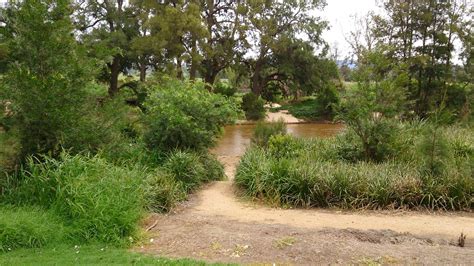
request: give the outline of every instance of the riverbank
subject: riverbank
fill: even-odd
[[[297,118],[291,114],[290,114],[288,110],[279,110],[275,112],[271,112],[267,110],[266,116],[264,121],[269,122],[283,121],[286,124],[306,124],[317,123],[334,124],[334,122],[327,120],[320,120],[316,121],[300,119]],[[258,123],[258,121],[244,120],[239,120],[235,123],[238,125],[254,125]]]

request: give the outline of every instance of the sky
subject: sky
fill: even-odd
[[[332,48],[336,44],[342,57],[349,55],[349,46],[345,40],[344,35],[350,32],[354,28],[351,16],[356,15],[360,17],[367,14],[371,10],[378,11],[377,0],[327,0],[327,5],[323,11],[318,13],[323,19],[329,22],[330,29],[323,33],[323,37]]]

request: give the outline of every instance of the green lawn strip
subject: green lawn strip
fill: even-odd
[[[228,265],[226,264],[209,264],[205,262],[188,259],[171,259],[135,253],[122,248],[108,247],[104,245],[93,244],[95,245],[77,246],[69,246],[47,247],[36,249],[21,249],[10,252],[0,253],[0,265],[90,265],[177,265]]]

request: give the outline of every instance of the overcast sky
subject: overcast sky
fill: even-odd
[[[352,15],[358,15],[359,17],[365,15],[372,10],[377,11],[378,9],[376,3],[377,0],[327,0],[327,5],[322,13],[320,13],[322,18],[329,22],[330,26],[330,29],[323,33],[323,37],[332,48],[336,43],[342,58],[348,54],[349,46],[345,40],[344,35],[351,31],[353,28],[353,22]]]

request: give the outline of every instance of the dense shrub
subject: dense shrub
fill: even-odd
[[[246,195],[266,200],[272,204],[311,207],[372,208],[422,208],[452,210],[472,210],[474,206],[474,180],[472,176],[474,172],[473,157],[466,156],[473,147],[472,145],[474,136],[466,129],[461,130],[439,129],[446,133],[444,141],[449,148],[439,153],[440,146],[434,147],[435,151],[433,165],[428,160],[431,146],[426,150],[426,136],[412,132],[422,132],[426,125],[414,124],[403,126],[393,143],[406,148],[393,154],[390,160],[377,163],[356,160],[350,161],[341,158],[340,149],[341,143],[347,140],[345,136],[326,139],[302,140],[292,139],[288,136],[275,136],[270,139],[270,148],[251,147],[242,158],[236,174],[236,183],[243,188]],[[430,165],[436,167],[440,161],[442,165],[442,171],[428,171]],[[463,140],[457,137],[462,132],[466,134]],[[452,148],[454,143],[458,148],[456,153]]]
[[[145,141],[148,147],[153,150],[193,149],[204,149],[213,145],[217,136],[221,133],[223,125],[231,122],[235,119],[237,114],[235,105],[224,97],[219,95],[208,92],[205,88],[204,84],[178,81],[165,81],[151,93],[150,98],[146,101],[147,113],[145,118],[146,126]]]
[[[290,158],[297,155],[300,150],[304,148],[304,143],[300,140],[293,137],[289,135],[285,135],[277,134],[278,135],[273,135],[269,138],[268,145],[268,152],[273,156],[277,158],[283,158],[287,157]]]
[[[0,206],[0,253],[13,250],[19,248],[37,248],[63,240],[65,230],[59,219],[52,213],[43,209],[32,207],[24,207]]]
[[[285,135],[287,130],[285,122],[281,120],[280,121],[274,122],[260,122],[256,125],[252,139],[252,143],[258,146],[265,147],[267,146],[271,136],[278,135]]]
[[[138,220],[141,218],[144,202],[141,184],[146,178],[145,172],[141,169],[118,167],[110,164],[98,157],[90,157],[78,155],[74,156],[63,154],[60,159],[42,158],[43,163],[38,163],[33,159],[29,160],[27,168],[20,173],[20,185],[10,196],[10,202],[17,204],[27,204],[38,205],[51,210],[58,214],[70,229],[69,234],[70,238],[80,242],[96,240],[112,243],[121,243],[127,237],[133,237],[136,232]]]
[[[236,87],[235,87],[230,84],[226,82],[217,82],[214,86],[213,90],[214,92],[228,97],[232,97],[237,91]]]
[[[330,84],[325,88],[318,92],[316,98],[316,107],[318,107],[317,111],[319,116],[330,116],[334,114],[334,107],[339,104],[340,100],[339,94],[334,84]]]
[[[380,162],[389,159],[395,152],[394,144],[396,135],[399,131],[394,121],[385,119],[364,119],[353,123],[349,123],[349,133],[346,135],[350,146],[340,151],[341,156],[350,157],[351,160],[370,160]]]
[[[251,120],[259,120],[265,118],[265,115],[264,100],[262,99],[258,96],[252,93],[248,93],[243,96],[242,101],[242,109],[245,113],[246,119]]]
[[[474,100],[474,87],[472,84],[465,86],[455,83],[449,85],[448,89],[446,90],[445,103],[448,112],[454,115],[452,120],[466,118],[470,115],[472,116],[471,111],[472,106],[470,106]]]
[[[73,28],[69,14],[69,4],[65,2],[58,2],[54,6],[42,1],[18,2],[18,7],[5,14],[6,27],[4,32],[15,36],[7,42],[12,64],[8,65],[8,70],[3,79],[6,91],[4,95],[11,103],[11,108],[15,117],[13,126],[17,127],[21,146],[21,155],[22,159],[32,154],[48,153],[57,156],[61,150],[61,146],[74,147],[78,137],[75,133],[79,127],[86,111],[84,104],[86,98],[85,87],[92,77],[91,66],[83,50],[78,46],[77,41],[71,33]]]

